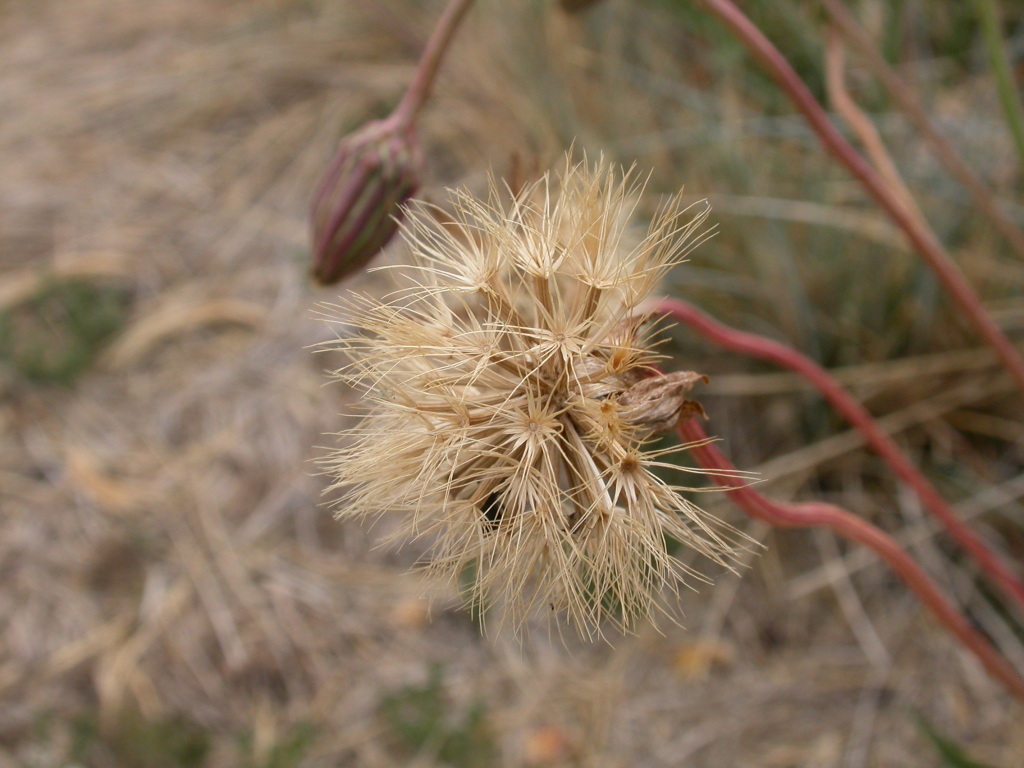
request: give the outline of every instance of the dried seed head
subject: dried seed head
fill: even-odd
[[[313,277],[322,284],[334,283],[362,269],[393,237],[403,212],[401,206],[418,188],[419,154],[412,128],[402,126],[392,119],[370,123],[343,139],[331,164],[314,197],[312,208],[312,222],[314,253]]]
[[[416,263],[397,270],[408,282],[383,301],[359,296],[339,309],[355,333],[339,342],[353,362],[338,375],[365,393],[369,413],[328,463],[337,489],[345,491],[338,517],[404,514],[397,537],[422,537],[433,546],[427,569],[454,580],[474,563],[473,599],[500,596],[516,626],[536,607],[563,609],[584,632],[600,631],[599,622],[609,614],[625,628],[652,611],[662,587],[675,588],[690,571],[668,554],[666,541],[672,538],[719,562],[727,562],[735,549],[733,531],[696,508],[653,470],[673,466],[646,439],[695,406],[683,397],[701,377],[694,373],[659,374],[649,327],[635,311],[663,275],[705,235],[706,205],[682,208],[677,197],[661,211],[640,243],[627,247],[627,224],[639,185],[601,164],[596,170],[569,164],[558,178],[545,177],[506,203],[494,187],[487,203],[454,192],[455,216],[442,225],[421,205],[402,226]]]

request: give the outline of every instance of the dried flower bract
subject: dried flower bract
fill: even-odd
[[[693,373],[660,374],[651,342],[652,330],[636,309],[661,279],[705,234],[706,203],[684,208],[677,197],[661,210],[638,245],[627,247],[629,219],[641,185],[601,163],[596,169],[568,163],[563,174],[542,179],[510,200],[494,186],[486,204],[460,192],[453,193],[454,215],[441,224],[425,205],[416,207],[403,227],[415,264],[397,269],[407,282],[383,301],[359,296],[338,309],[353,333],[339,343],[353,362],[338,375],[365,393],[369,412],[328,464],[342,496],[339,517],[404,513],[397,537],[420,537],[432,545],[427,569],[453,579],[473,565],[473,599],[497,598],[517,627],[535,608],[564,612],[584,633],[598,631],[606,617],[626,628],[653,611],[662,588],[674,589],[689,571],[666,551],[671,538],[721,563],[733,552],[732,530],[700,511],[651,470],[672,465],[647,443],[652,433],[670,427],[678,413],[693,407],[683,396],[701,377]]]

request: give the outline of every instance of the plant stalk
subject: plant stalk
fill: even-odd
[[[922,502],[973,559],[981,569],[1015,604],[1024,617],[1024,584],[1009,565],[960,519],[952,508],[891,437],[881,429],[869,412],[824,369],[794,349],[778,342],[731,328],[715,320],[687,302],[667,297],[656,303],[653,312],[667,315],[685,324],[705,339],[720,346],[745,355],[770,362],[799,374],[815,388],[843,418],[861,433],[867,443],[914,492]]]
[[[390,119],[396,121],[400,126],[411,127],[429,97],[445,54],[459,25],[472,5],[473,0],[451,0],[436,25],[418,64],[412,81]]]
[[[773,526],[785,528],[826,528],[844,538],[869,548],[882,559],[957,640],[978,659],[991,676],[1003,683],[1010,693],[1024,702],[1024,679],[988,641],[948,600],[921,567],[888,535],[870,523],[837,506],[819,502],[784,504],[769,500],[749,487],[731,463],[713,444],[697,419],[684,414],[675,429],[701,466],[727,487],[727,493],[746,514]]]
[[[851,44],[859,50],[869,68],[882,83],[896,103],[904,112],[930,146],[936,157],[967,190],[980,210],[985,213],[1020,257],[1024,258],[1024,231],[1009,217],[983,179],[966,163],[951,142],[937,130],[925,109],[910,88],[879,52],[869,33],[860,25],[842,0],[819,0],[827,11],[834,25]]]
[[[926,224],[917,221],[874,169],[831,123],[826,112],[781,53],[749,18],[730,0],[696,0],[722,21],[761,63],[803,115],[822,143],[862,184],[904,232],[914,247],[925,260],[961,311],[975,327],[980,336],[993,348],[1022,391],[1024,391],[1024,359],[984,307],[981,301],[934,233]]]

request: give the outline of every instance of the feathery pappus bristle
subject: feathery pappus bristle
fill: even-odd
[[[652,328],[638,309],[668,270],[706,236],[707,203],[683,206],[678,196],[660,210],[645,237],[631,246],[627,229],[642,183],[600,161],[595,168],[567,161],[561,174],[548,175],[516,195],[502,194],[495,181],[486,203],[463,192],[452,192],[454,216],[434,216],[426,204],[414,204],[402,229],[414,264],[395,268],[401,284],[383,300],[357,296],[333,310],[352,331],[338,343],[352,363],[337,374],[363,394],[368,412],[326,465],[341,496],[338,517],[402,515],[397,538],[420,537],[431,544],[427,570],[453,580],[473,564],[472,600],[498,598],[516,627],[538,609],[564,613],[583,633],[596,633],[607,618],[626,628],[654,611],[660,592],[696,575],[669,554],[666,541],[673,539],[727,565],[735,549],[735,532],[694,506],[652,470],[667,464],[665,451],[652,451],[648,438],[671,425],[689,403],[684,396],[702,376],[689,372],[663,374],[658,370]]]

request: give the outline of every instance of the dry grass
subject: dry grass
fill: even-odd
[[[0,6],[0,271],[0,307],[22,315],[56,274],[127,292],[127,322],[72,387],[34,383],[6,368],[0,383],[0,766],[386,766],[452,764],[488,759],[499,765],[880,766],[934,764],[913,713],[918,712],[984,762],[1009,767],[1024,761],[1021,713],[888,577],[826,536],[771,535],[716,506],[769,547],[741,580],[724,574],[715,588],[683,597],[688,629],[645,630],[613,647],[483,636],[452,594],[428,611],[407,568],[416,554],[373,548],[379,533],[329,518],[313,464],[351,394],[323,383],[333,361],[307,349],[332,333],[311,311],[336,292],[312,289],[306,278],[308,196],[339,133],[386,109],[399,93],[439,4],[358,0],[8,0]],[[478,189],[488,164],[504,167],[512,150],[551,159],[571,141],[655,168],[654,189],[726,194],[723,233],[677,275],[686,293],[738,324],[786,337],[835,366],[921,455],[982,528],[1020,546],[1021,411],[984,353],[971,350],[891,231],[785,116],[757,123],[738,83],[688,60],[666,16],[635,17],[628,2],[609,2],[583,22],[517,4],[483,3],[470,19],[422,131],[430,164],[428,194],[460,180]],[[706,404],[738,465],[765,469],[774,494],[833,494],[918,543],[916,551],[1011,653],[1023,648],[965,571],[949,559],[910,498],[790,379],[711,355],[692,367],[718,374]],[[894,151],[969,260],[964,264],[1019,331],[1021,263],[1008,259],[931,176],[934,167],[897,131]],[[380,708],[392,696],[445,710],[443,725],[418,741]],[[950,120],[997,112],[968,87],[945,96]],[[981,158],[1006,157],[1006,147],[979,129],[967,149]],[[442,666],[440,693],[422,687],[432,662]],[[781,207],[773,197],[813,199],[818,207]]]

